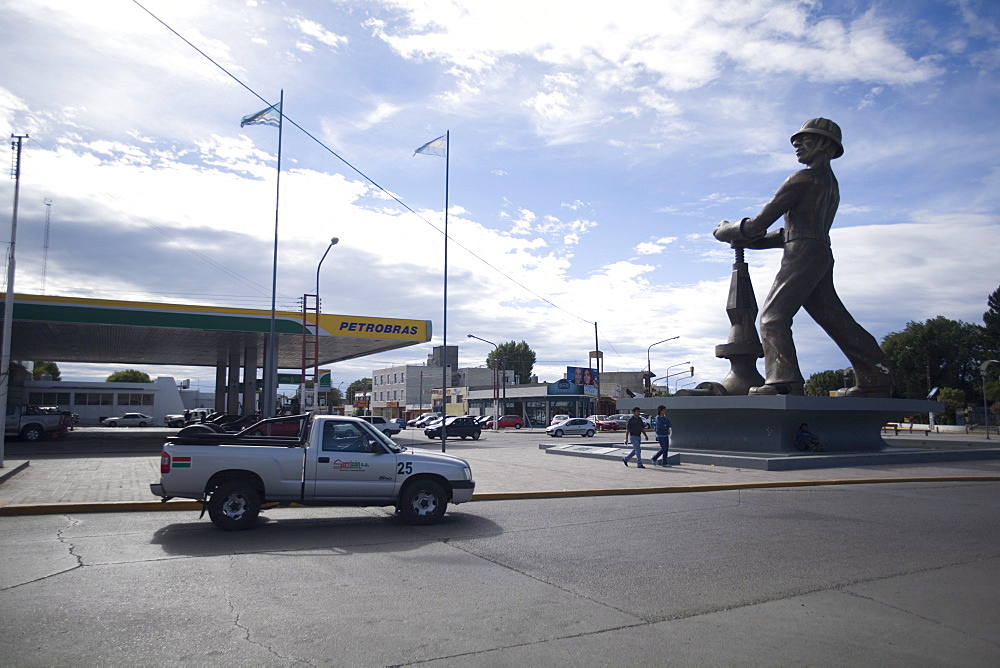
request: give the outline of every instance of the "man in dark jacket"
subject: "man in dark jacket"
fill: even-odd
[[[633,450],[628,456],[623,457],[623,462],[627,468],[630,459],[635,455],[638,468],[645,468],[641,459],[641,446],[642,440],[646,439],[645,424],[640,415],[640,408],[636,407],[632,409],[632,415],[626,423],[627,441],[625,442],[632,444]]]

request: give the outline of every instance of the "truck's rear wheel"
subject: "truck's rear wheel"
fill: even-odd
[[[208,502],[208,512],[213,523],[222,530],[242,530],[251,528],[255,523],[261,508],[260,496],[256,489],[250,482],[243,480],[234,480],[221,483],[212,494]]]
[[[441,485],[431,480],[418,480],[406,486],[403,492],[400,507],[402,518],[409,524],[421,525],[434,524],[442,518],[446,509],[448,497]]]

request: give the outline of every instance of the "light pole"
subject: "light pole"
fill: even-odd
[[[686,366],[690,365],[690,361],[686,361],[688,362],[679,363],[671,365],[666,368],[668,373],[664,376],[659,379],[671,377],[669,376],[673,375],[669,373],[670,369],[679,366]],[[667,383],[667,390],[669,394],[669,380]],[[652,380],[651,383],[652,385]]]
[[[498,431],[500,422],[501,412],[499,408],[498,389],[498,370],[499,360],[498,345],[492,342],[468,333],[468,338],[476,339],[494,346],[495,351],[497,354],[493,364],[494,372],[494,422],[493,420],[494,431]],[[505,381],[504,383],[504,404],[505,402]]]
[[[316,275],[316,308],[315,333],[314,376],[313,399],[313,411],[317,413],[319,405],[318,401],[319,395],[319,354],[318,356],[320,326],[319,322],[321,309],[320,294],[320,268],[331,248],[339,242],[338,237],[333,237],[320,260],[317,266]]]
[[[646,389],[646,396],[650,396],[652,383],[651,382],[653,375],[651,371],[651,367],[650,354],[651,348],[658,344],[677,339],[680,336],[676,336],[651,344],[647,349],[647,366]]]
[[[678,387],[679,381],[684,378],[678,378],[675,382],[675,390],[674,394],[676,395],[677,392],[679,388]],[[687,383],[680,387],[686,387],[686,386],[694,383],[696,381],[690,381]]]
[[[986,394],[986,377],[988,369],[992,364],[1000,365],[1000,361],[996,360],[986,360],[980,366],[980,370],[982,378],[984,409],[984,419],[986,430],[986,439],[990,440],[989,429],[989,419],[988,402]]]

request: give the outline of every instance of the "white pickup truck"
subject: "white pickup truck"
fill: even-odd
[[[441,520],[449,501],[456,504],[471,501],[475,485],[468,462],[456,456],[400,446],[370,424],[358,418],[321,415],[301,418],[308,421],[298,437],[253,436],[271,420],[265,420],[237,434],[219,433],[200,425],[186,428],[167,440],[161,455],[161,480],[150,485],[152,493],[165,501],[176,497],[200,500],[217,527],[226,530],[250,529],[264,505],[355,506],[394,506],[405,521],[414,524],[430,524]]]

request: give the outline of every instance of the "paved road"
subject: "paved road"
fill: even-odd
[[[74,514],[0,518],[0,640],[7,665],[223,665],[480,666],[768,665],[997,666],[1000,660],[1000,482],[859,485],[617,497],[475,502],[455,508],[437,527],[410,528],[382,509],[311,509],[275,511],[254,531],[227,534],[187,513]]]

